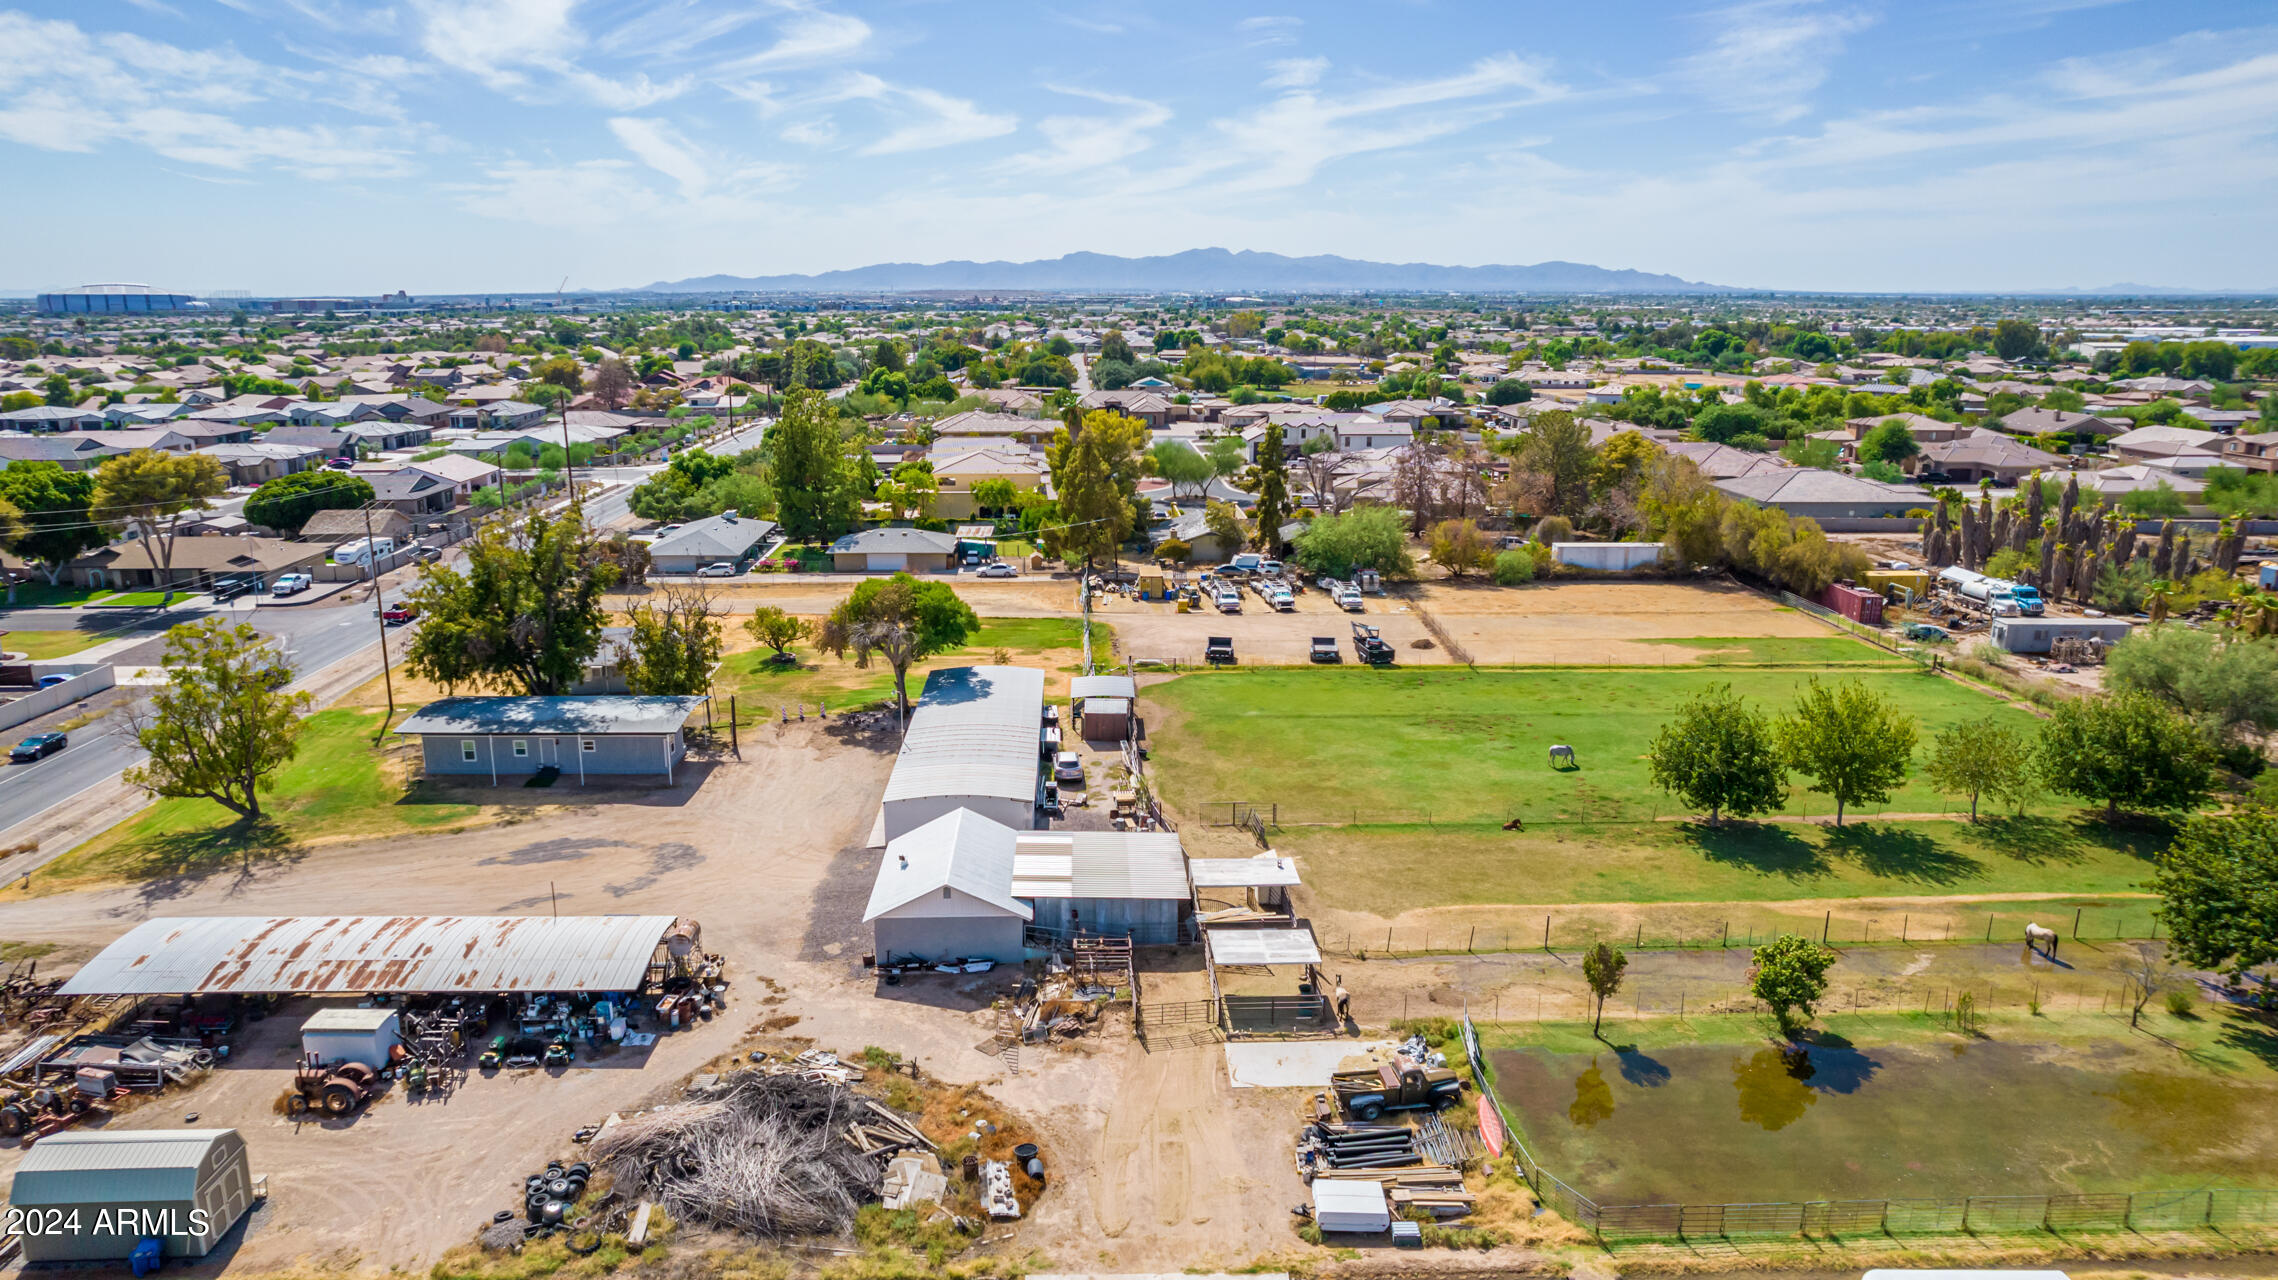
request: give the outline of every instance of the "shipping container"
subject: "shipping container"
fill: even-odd
[[[1820,592],[1818,603],[1854,621],[1867,625],[1880,626],[1883,620],[1884,599],[1877,592],[1856,586],[1846,582],[1836,582]]]

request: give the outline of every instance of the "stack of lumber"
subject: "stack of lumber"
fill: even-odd
[[[1464,1216],[1472,1211],[1476,1197],[1464,1187],[1461,1171],[1450,1167],[1433,1165],[1389,1170],[1321,1170],[1314,1174],[1315,1185],[1325,1181],[1375,1181],[1384,1187],[1388,1202],[1395,1213],[1407,1208],[1421,1209],[1442,1218]]]
[[[843,1129],[849,1141],[857,1151],[866,1156],[892,1157],[904,1151],[922,1147],[928,1150],[938,1150],[914,1125],[897,1113],[865,1098],[862,1102],[870,1113],[848,1122]]]

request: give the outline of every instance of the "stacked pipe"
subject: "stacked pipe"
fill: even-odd
[[[1414,1131],[1404,1126],[1346,1124],[1326,1121],[1309,1124],[1299,1135],[1299,1164],[1308,1170],[1391,1169],[1421,1164]]]

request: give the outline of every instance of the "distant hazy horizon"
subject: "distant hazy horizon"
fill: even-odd
[[[806,274],[886,263],[1049,259],[1078,250],[1143,258],[1202,247],[1460,266],[1564,261],[1779,292],[1988,293],[2087,290],[2131,280],[2161,291],[2255,291],[2278,284],[2278,23],[2249,0],[1927,0],[1747,0],[1585,9],[1458,1],[1419,7],[1056,4],[1024,9],[698,0],[24,0],[0,13],[0,157],[23,194],[0,210],[0,234],[21,250],[6,284],[30,292],[122,279],[169,289],[360,295],[605,290],[692,277]]]

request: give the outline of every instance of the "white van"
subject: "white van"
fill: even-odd
[[[376,557],[383,558],[395,552],[395,544],[392,538],[386,537],[357,539],[334,548],[330,556],[335,563],[368,566]]]

